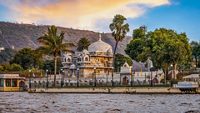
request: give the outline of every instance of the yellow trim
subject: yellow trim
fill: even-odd
[[[11,92],[20,91],[20,87],[2,87],[1,89],[0,87],[0,91]]]
[[[6,87],[5,84],[6,86],[5,80],[4,78],[4,87],[0,87],[0,91],[5,92],[15,92],[20,91],[19,83],[22,81],[24,80],[18,80],[17,78],[17,87]],[[12,80],[10,81],[12,82]],[[12,85],[12,83],[10,84]]]

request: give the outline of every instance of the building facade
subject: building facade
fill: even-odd
[[[101,34],[99,37],[99,40],[91,44],[88,48],[88,50],[84,49],[84,50],[80,52],[76,51],[73,53],[64,53],[63,56],[62,63],[65,75],[66,76],[70,78],[76,77],[78,76],[81,78],[92,78],[96,77],[99,79],[104,79],[112,75],[113,71],[113,65],[112,67],[113,60],[113,56],[112,47],[108,44],[105,42],[101,40]]]

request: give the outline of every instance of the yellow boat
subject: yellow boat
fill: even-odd
[[[24,91],[26,85],[25,84],[25,77],[20,77],[19,74],[0,74],[0,91],[3,92],[13,92]]]

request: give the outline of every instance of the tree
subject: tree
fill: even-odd
[[[113,36],[116,42],[115,45],[114,50],[114,54],[113,54],[115,57],[117,47],[119,42],[120,42],[124,39],[126,34],[127,34],[128,31],[129,33],[129,27],[128,23],[124,23],[126,19],[124,16],[118,14],[118,15],[115,16],[112,22],[109,27],[112,32],[112,36]]]
[[[9,71],[22,71],[24,69],[18,64],[11,64],[10,67]]]
[[[195,60],[195,64],[198,68],[200,65],[198,62],[198,59],[200,62],[200,42],[193,41],[190,43],[192,50],[192,55]]]
[[[74,46],[74,44],[72,43],[65,42],[65,43],[63,42],[64,36],[64,32],[62,32],[59,34],[58,35],[57,29],[54,25],[48,28],[48,32],[42,36],[37,39],[40,44],[41,42],[42,46],[38,48],[38,51],[41,51],[43,54],[52,56],[54,60],[54,86],[55,86],[57,70],[57,61],[59,57],[60,57],[62,52],[66,51],[70,51],[69,48]]]
[[[162,67],[165,71],[166,72],[168,72],[168,67],[171,65],[173,65],[172,78],[173,76],[176,80],[176,75],[177,65],[181,65],[182,63],[186,61],[190,61],[191,51],[188,39],[185,33],[181,33],[179,34],[173,30],[169,29],[161,28],[159,29],[157,29],[153,32],[149,33],[152,44],[152,51],[151,49],[152,57],[151,55],[152,59],[154,56],[154,63],[155,61],[157,65]]]
[[[114,65],[115,71],[120,71],[120,67],[126,62],[130,65],[132,65],[132,59],[129,57],[125,56],[121,54],[116,54],[115,56],[115,60]]]
[[[145,35],[141,35],[145,33],[140,31],[140,28],[133,31],[133,35],[137,38],[133,38],[131,42],[127,45],[127,47],[125,51],[130,57],[137,61],[145,61],[149,56],[153,62],[154,67],[158,68],[163,69],[166,75],[167,75],[169,66],[172,64],[173,66],[173,74],[176,78],[175,70],[177,69],[177,66],[181,65],[185,62],[189,62],[190,60],[191,52],[189,42],[187,37],[185,33],[181,33],[179,34],[174,31],[174,30],[162,28],[156,30],[152,32],[149,32]]]
[[[10,71],[8,72],[12,71],[17,72],[17,71],[21,71],[24,69],[18,64],[13,64],[15,63],[11,64],[6,64],[0,65],[0,72],[5,72]]]
[[[147,37],[145,33],[146,32],[146,28],[144,27],[140,27],[140,28],[133,30],[133,33],[132,38],[133,38],[127,46],[125,50],[126,54],[128,54],[130,57],[138,62],[141,61],[145,61],[147,57],[148,56],[144,55],[145,51],[144,53],[145,49],[147,49],[148,48],[146,44],[147,40],[146,42],[147,39],[145,38]]]
[[[54,61],[50,60],[47,60],[44,62],[43,63],[42,69],[44,70],[48,70],[50,72],[54,72],[54,67],[55,69],[54,65]],[[62,65],[61,59],[58,59],[57,64],[57,72],[62,68],[60,68]]]
[[[20,50],[15,54],[14,58],[10,61],[11,65],[13,63],[21,65],[23,69],[27,69],[33,67],[35,67],[37,65],[36,61],[39,60],[35,57],[34,52],[35,51],[29,48],[24,48]]]
[[[77,50],[80,51],[85,50],[83,49],[88,49],[89,44],[90,46],[90,42],[87,38],[83,37],[85,38],[82,38],[79,40]]]

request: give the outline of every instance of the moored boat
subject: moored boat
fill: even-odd
[[[20,77],[19,74],[0,74],[0,91],[5,92],[11,92],[24,91],[25,87],[25,79],[24,77]]]
[[[178,82],[178,83],[174,85],[174,87],[179,89],[183,92],[188,92],[186,93],[193,92],[197,92],[197,91],[199,87],[199,75],[197,74],[193,74],[188,76],[183,77],[184,81]]]

